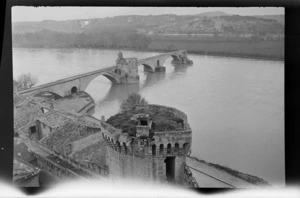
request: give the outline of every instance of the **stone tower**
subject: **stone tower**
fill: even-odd
[[[109,168],[109,175],[116,178],[120,177],[144,179],[148,181],[153,181],[168,182],[182,184],[184,183],[184,168],[186,157],[190,150],[192,138],[192,132],[187,122],[187,116],[182,112],[174,108],[156,105],[139,105],[127,112],[118,114],[107,120],[104,124],[112,129],[103,130],[103,137],[107,145],[106,162]],[[116,126],[115,123],[121,123]]]

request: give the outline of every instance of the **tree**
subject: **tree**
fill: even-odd
[[[21,74],[18,78],[16,82],[17,82],[17,88],[18,90],[22,90],[30,88],[38,82],[38,79],[31,74],[29,73],[27,74]]]
[[[122,112],[132,109],[135,105],[142,104],[144,104],[145,105],[149,103],[139,94],[137,93],[133,93],[129,95],[126,100],[123,101],[121,105],[120,110]]]

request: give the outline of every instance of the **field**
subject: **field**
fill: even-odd
[[[188,39],[184,40],[166,39],[152,39],[152,40],[148,47],[151,50],[157,50],[168,51],[180,49],[186,49],[190,53],[204,54],[211,55],[230,56],[243,57],[260,58],[267,59],[284,60],[284,41],[225,41],[215,41],[211,40],[207,41],[201,40],[192,40]]]

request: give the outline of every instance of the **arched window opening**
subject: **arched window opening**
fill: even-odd
[[[121,75],[121,69],[118,69],[118,68],[114,70],[116,74]]]
[[[164,150],[164,145],[162,144],[160,144],[159,151],[160,154],[163,154]]]
[[[167,146],[167,154],[170,154],[171,152],[171,146],[170,142]]]
[[[121,150],[120,142],[118,141],[116,141],[116,149],[119,153]]]
[[[178,152],[179,150],[179,144],[177,143],[175,143],[175,152]]]
[[[187,154],[189,152],[190,148],[190,144],[188,143],[184,143],[183,146],[184,153]]]
[[[110,146],[111,144],[114,148],[114,143],[112,138],[109,137]]]
[[[155,156],[156,154],[156,145],[154,145],[156,144],[152,145],[152,155]]]
[[[71,88],[71,94],[76,93],[78,92],[78,88],[75,86]]]
[[[127,147],[124,141],[123,144],[125,154],[127,154]]]

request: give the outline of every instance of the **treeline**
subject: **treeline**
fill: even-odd
[[[16,33],[12,35],[13,43],[13,47],[67,47],[74,48],[78,47],[95,48],[128,48],[143,49],[147,49],[151,41],[151,39],[145,35],[137,34],[135,30],[128,29],[108,30],[99,31],[95,32],[91,31],[87,32],[73,33],[60,32],[48,30],[43,30],[35,32],[20,33]]]

